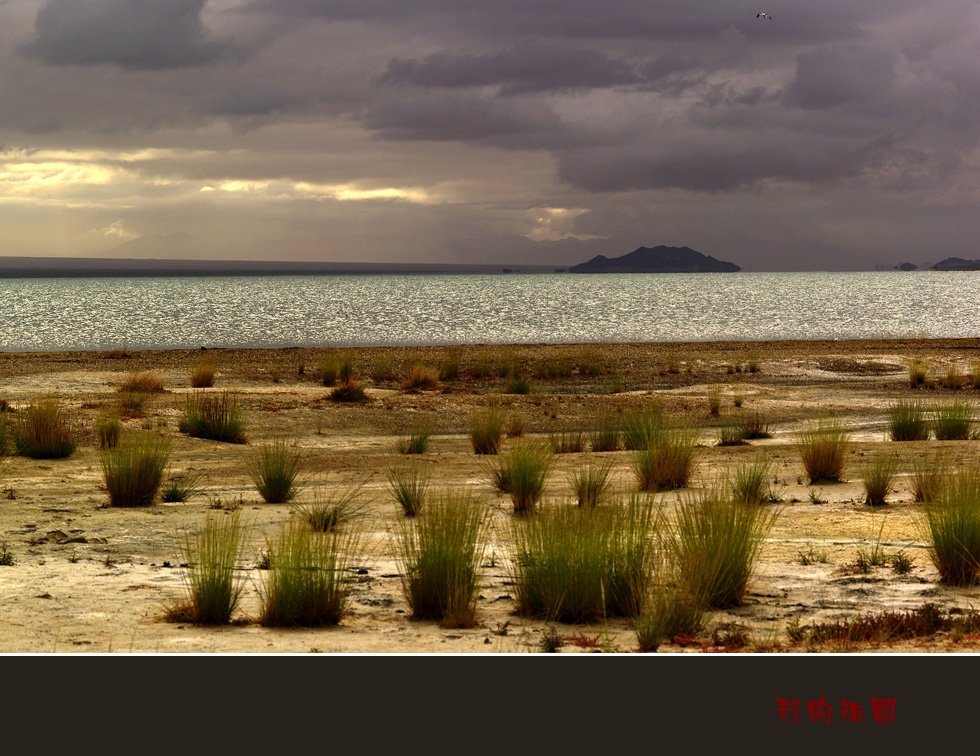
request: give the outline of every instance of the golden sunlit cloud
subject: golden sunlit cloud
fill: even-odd
[[[399,188],[389,187],[368,189],[359,187],[353,184],[337,185],[314,184],[306,182],[299,182],[293,186],[297,192],[310,197],[343,201],[355,201],[388,200],[405,201],[420,204],[434,204],[442,201],[437,197],[421,188]]]
[[[598,236],[574,233],[573,226],[575,219],[590,211],[583,208],[565,208],[547,207],[543,208],[532,208],[528,213],[529,218],[534,227],[522,235],[535,241],[556,241],[569,238],[584,240],[602,238]]]

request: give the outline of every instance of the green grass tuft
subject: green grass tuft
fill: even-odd
[[[168,438],[154,433],[140,432],[129,438],[124,438],[116,448],[103,450],[100,457],[105,487],[112,507],[129,507],[152,505],[160,489],[172,449],[172,441]]]
[[[224,391],[219,394],[196,391],[186,398],[178,427],[179,431],[193,437],[229,443],[243,444],[249,442],[245,432],[245,417],[236,397]]]
[[[503,430],[503,417],[500,411],[494,405],[474,413],[471,419],[469,430],[469,436],[474,453],[482,455],[493,455],[499,452]]]
[[[190,622],[203,625],[227,625],[238,606],[244,586],[243,577],[238,568],[244,536],[240,512],[216,515],[209,512],[203,530],[186,534],[183,549],[183,558],[187,565],[187,599],[168,606],[165,617],[170,622]]]
[[[743,602],[749,581],[764,541],[778,514],[778,509],[752,505],[737,500],[724,491],[706,489],[680,499],[675,520],[665,529],[667,550],[676,569],[678,579],[688,594],[699,598],[706,607],[719,609],[740,606]]]
[[[301,451],[283,439],[278,439],[254,449],[246,464],[249,476],[258,492],[267,503],[284,503],[292,500],[298,492],[297,480],[302,468],[303,460]]]
[[[634,494],[627,501],[587,508],[551,504],[544,507],[533,517],[515,519],[513,527],[515,597],[518,615],[565,623],[585,623],[608,617],[635,617],[642,612],[655,570],[655,537],[658,516],[649,497]]]
[[[837,420],[824,420],[806,428],[798,434],[796,446],[800,453],[805,470],[811,484],[820,481],[839,482],[843,477],[844,462],[850,438],[849,434]]]
[[[348,574],[362,557],[362,538],[355,530],[321,533],[308,528],[294,519],[281,526],[277,537],[268,542],[268,570],[264,573],[265,579],[259,591],[262,605],[259,622],[266,627],[312,627],[337,625],[349,612],[353,582]]]
[[[888,431],[891,441],[914,441],[927,440],[929,436],[928,422],[922,404],[916,401],[899,400],[888,409]]]
[[[980,575],[980,473],[973,469],[954,472],[939,490],[935,498],[924,503],[927,529],[932,548],[931,558],[940,575],[941,583],[959,586],[971,586],[976,584]]]
[[[67,414],[63,411],[57,398],[44,398],[31,401],[25,411],[21,413],[14,425],[13,434],[15,449],[19,455],[37,459],[55,459],[68,457],[76,450],[78,443],[76,431]]]
[[[476,607],[480,581],[480,567],[486,543],[487,509],[483,502],[466,494],[446,493],[432,501],[422,514],[405,524],[401,532],[402,585],[414,619],[439,621],[443,626],[451,628],[470,628],[476,625]]]

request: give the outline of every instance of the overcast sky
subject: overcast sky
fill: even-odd
[[[576,263],[598,252],[620,256],[639,246],[684,245],[751,270],[825,269],[980,257],[980,4],[961,0],[779,0],[769,5],[728,0],[0,0],[0,255],[100,255],[127,241],[127,254],[164,254],[226,258],[353,261]]]

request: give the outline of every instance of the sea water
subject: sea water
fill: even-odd
[[[0,351],[39,351],[173,348],[635,342],[740,340],[980,337],[980,272],[966,271],[640,274],[510,274],[127,277],[0,279]]]

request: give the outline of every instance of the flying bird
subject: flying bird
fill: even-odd
[[[759,18],[764,18],[772,21],[772,17],[769,13],[765,12],[758,12],[756,17]]]

